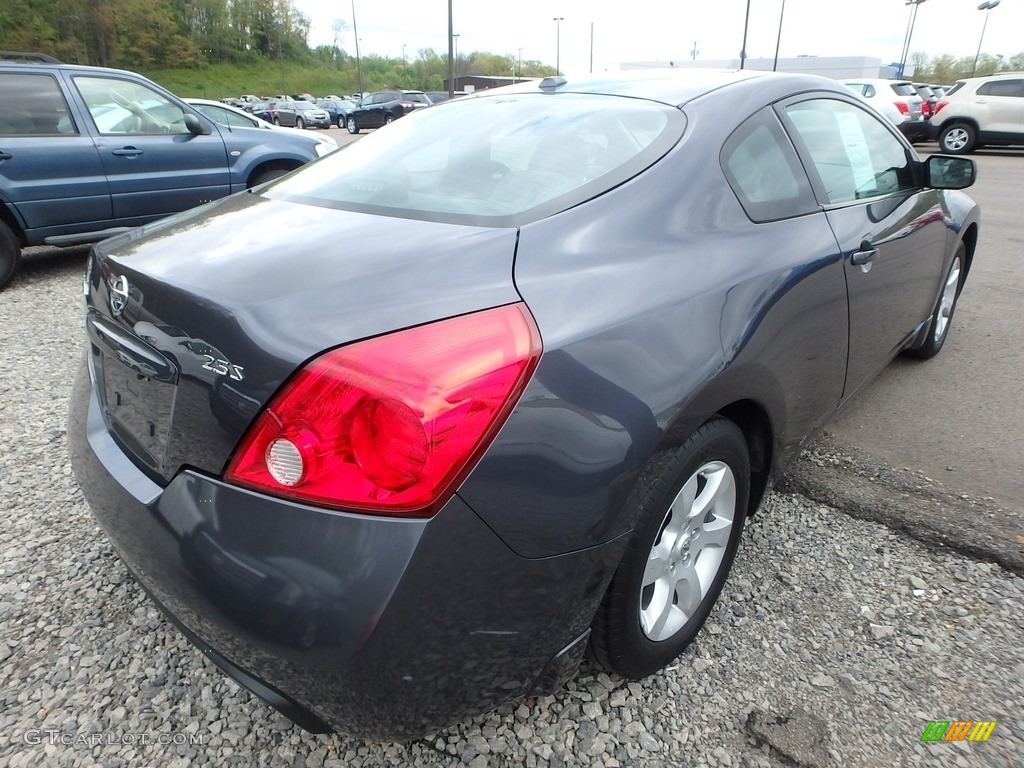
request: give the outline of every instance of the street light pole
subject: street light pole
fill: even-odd
[[[918,6],[927,0],[906,0],[906,4],[912,6],[904,46],[901,57],[899,71],[898,75],[901,79],[905,77],[905,67],[908,56],[917,14]]]
[[[743,39],[740,55],[740,65],[739,69],[743,71],[746,57],[746,49],[749,25],[750,5],[750,0],[747,0]]]
[[[556,22],[556,74],[560,76],[560,23],[565,17],[552,17]]]
[[[777,71],[777,67],[781,40],[781,34],[782,30],[785,6],[785,0],[782,0],[778,29],[777,42],[772,71]]]
[[[456,76],[457,78],[458,60],[458,39],[461,35],[457,33],[452,35],[454,43],[455,69]]]
[[[448,94],[450,99],[454,97],[454,75],[453,46],[453,23],[452,0],[448,0],[448,57],[449,83]]]
[[[977,6],[978,10],[985,10],[985,17],[976,55],[972,69],[971,77],[975,76],[983,41],[989,15],[992,9],[999,5],[1000,0],[987,0]]]
[[[365,92],[364,87],[360,53],[358,32],[357,29],[356,16],[354,4],[354,0],[351,0],[351,5],[353,21],[353,36],[355,39],[356,50],[357,68],[358,84],[361,101]]]
[[[522,76],[522,52],[523,48],[521,46],[518,50],[518,76],[521,80]]]

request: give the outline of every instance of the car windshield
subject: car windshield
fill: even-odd
[[[632,177],[664,155],[680,138],[686,121],[679,109],[639,99],[579,94],[515,94],[459,100],[442,110],[421,110],[268,188],[268,197],[343,209],[482,226],[516,226],[583,202]]]
[[[306,111],[314,109],[315,107],[314,105],[307,102],[293,102],[293,105],[296,110]]]

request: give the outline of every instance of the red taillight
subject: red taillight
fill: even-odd
[[[900,100],[896,100],[893,102],[902,115],[909,115],[910,111],[907,102]]]
[[[949,102],[945,100],[940,100],[935,106],[934,110],[932,114],[933,116],[938,114],[943,108],[949,104]]]
[[[431,516],[448,500],[505,421],[531,377],[541,354],[540,334],[525,304],[514,304],[420,326],[348,345],[322,355],[305,366],[273,399],[248,432],[224,474],[227,481],[283,497],[331,507],[402,516]]]

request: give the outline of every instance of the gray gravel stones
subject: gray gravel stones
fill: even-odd
[[[111,551],[78,492],[67,462],[64,425],[71,374],[82,350],[80,282],[82,258],[31,263],[0,297],[0,445],[0,511],[0,681],[0,764],[11,766],[279,766],[317,768],[365,766],[617,766],[768,767],[803,761],[805,765],[1007,766],[1024,764],[1024,581],[992,565],[912,542],[875,523],[853,519],[797,496],[774,494],[747,529],[733,574],[702,635],[668,670],[638,683],[610,676],[588,662],[568,687],[555,696],[519,701],[409,744],[388,744],[305,734],[218,672],[160,616]],[[998,720],[988,743],[922,744],[919,737],[930,720]],[[747,723],[794,723],[793,712],[811,713],[816,724],[788,735],[821,746],[808,755],[792,754],[792,739]]]

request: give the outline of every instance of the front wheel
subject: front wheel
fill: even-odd
[[[943,129],[939,136],[938,141],[941,151],[952,154],[962,154],[972,152],[976,147],[977,139],[975,130],[971,125],[964,123],[955,123]]]
[[[625,677],[638,680],[667,666],[693,641],[716,602],[727,577],[739,543],[750,492],[749,456],[745,438],[737,426],[725,418],[716,418],[704,424],[673,453],[663,454],[643,471],[633,502],[636,524],[625,554],[613,577],[592,625],[591,647],[600,664]]]
[[[296,128],[301,130],[306,128],[305,127],[305,123],[303,118],[300,117],[296,119]]]
[[[922,359],[929,359],[935,356],[941,351],[947,336],[960,292],[963,284],[966,252],[963,242],[958,244],[957,250],[942,287],[942,292],[930,322],[927,339],[920,347],[907,350],[908,355]]]
[[[350,116],[347,120],[347,129],[350,134],[358,134],[360,129],[354,117]]]
[[[0,221],[0,289],[4,288],[11,280],[16,272],[21,260],[21,251],[20,246],[15,236],[8,226]]]

